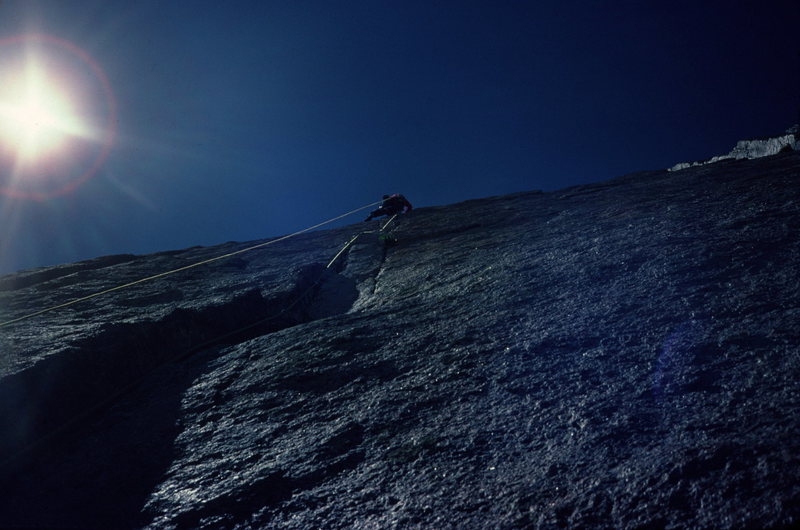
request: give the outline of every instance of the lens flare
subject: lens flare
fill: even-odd
[[[45,75],[37,65],[31,63],[27,72],[18,79],[3,85],[0,89],[0,137],[5,144],[16,148],[21,163],[27,165],[33,164],[43,156],[63,146],[69,136],[91,137],[90,131],[75,113],[74,107],[65,91]]]
[[[35,34],[0,40],[0,187],[0,193],[12,197],[42,200],[70,192],[94,176],[108,156],[116,132],[116,106],[107,78],[94,60],[85,52],[73,44],[50,36]]]

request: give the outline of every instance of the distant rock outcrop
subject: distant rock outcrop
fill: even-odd
[[[728,154],[716,156],[706,160],[701,161],[675,164],[669,171],[676,171],[692,167],[714,163],[726,160],[752,159],[775,155],[780,152],[788,150],[796,150],[800,149],[800,126],[796,125],[787,130],[785,134],[773,137],[744,140],[739,141],[736,145]]]
[[[358,239],[331,269],[325,265],[367,223],[312,233],[1,327],[0,404],[0,527],[149,528],[778,528],[800,524],[800,194],[800,152],[785,152],[769,157],[688,168],[680,172],[650,171],[549,193],[531,192],[416,210],[393,225],[397,244],[386,248],[374,232]],[[124,283],[244,248],[241,243],[143,256],[119,256],[0,277],[0,322]]]

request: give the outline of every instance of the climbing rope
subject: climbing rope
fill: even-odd
[[[278,313],[261,319],[194,346],[174,360],[182,360],[192,355],[197,352],[216,344],[223,342],[230,337],[238,335],[254,328],[262,326],[270,321],[279,319],[291,310],[322,282],[325,277],[324,271],[316,280]],[[351,238],[337,253],[326,266],[325,270],[329,269],[352,245],[361,235],[373,233],[383,233],[390,223],[394,221],[398,214],[394,214],[388,221],[381,226],[379,230],[368,230],[360,232]]]
[[[367,234],[379,232],[383,232],[390,223],[396,218],[398,214],[394,214],[386,223],[382,225],[378,231],[372,230],[363,231],[359,233],[352,237],[344,247],[335,255],[331,261],[327,264],[326,269],[331,267],[340,256],[362,235]]]
[[[215,337],[174,355],[161,365],[155,366],[120,388],[104,399],[98,401],[92,406],[85,409],[63,423],[17,451],[0,459],[0,469],[4,469],[20,459],[23,455],[42,447],[45,443],[62,434],[134,389],[150,375],[166,363],[182,361],[211,346],[222,343],[230,337],[235,336],[279,318],[291,310],[325,279],[324,271],[313,283],[278,313]],[[200,262],[111,289],[71,302],[0,324],[5,325],[71,304],[159,277],[163,277],[176,272],[259,248],[303,233],[380,203],[380,201],[362,207],[322,223],[269,242]],[[399,214],[395,214],[377,230],[368,230],[360,232],[350,239],[328,264],[325,269],[330,268],[341,255],[362,235],[370,233],[383,233]]]
[[[382,201],[376,201],[335,217],[285,236],[233,252],[200,261],[181,267],[110,288],[60,304],[56,305],[0,323],[0,328],[56,310],[60,309],[114,292],[147,282],[169,276],[173,274],[218,261],[268,246],[302,234],[331,223],[358,212],[382,203]]]

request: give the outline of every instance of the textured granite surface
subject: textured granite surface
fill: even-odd
[[[652,171],[550,193],[532,192],[417,210],[393,225],[397,244],[386,248],[374,233],[362,236],[330,270],[323,267],[353,235],[378,221],[308,234],[255,251],[0,328],[1,526],[208,528],[555,528],[782,527],[800,523],[800,234],[800,153],[789,152],[754,160],[726,161],[676,172]],[[0,277],[0,321],[103,289],[249,245],[230,243],[148,256],[116,256]]]

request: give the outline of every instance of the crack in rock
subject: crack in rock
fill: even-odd
[[[546,193],[525,193],[417,210],[402,225],[401,244],[385,255],[376,236],[361,237],[335,268],[323,266],[362,225],[301,236],[209,277],[191,276],[170,284],[187,298],[170,306],[170,293],[133,312],[114,297],[88,311],[14,327],[0,342],[19,359],[9,366],[35,366],[39,372],[8,369],[0,390],[4,452],[80,409],[80,400],[98,396],[144,372],[148,379],[69,435],[42,447],[19,474],[2,474],[1,523],[5,527],[152,528],[666,528],[790,528],[800,523],[800,419],[799,316],[800,152],[674,171],[641,172],[600,184]],[[19,306],[45,283],[30,290],[0,292],[0,299]],[[186,344],[218,344],[166,365]],[[117,266],[131,277],[156,266],[149,260]],[[288,327],[274,333],[257,319],[280,314]],[[108,276],[100,271],[79,273],[98,285]],[[75,338],[69,351],[61,351],[68,336]],[[249,288],[272,285],[272,294]],[[202,251],[214,255],[226,246]]]
[[[312,264],[298,270],[295,286],[290,292],[265,298],[259,290],[253,289],[223,304],[208,306],[201,309],[176,309],[161,320],[130,323],[113,323],[104,325],[92,336],[75,342],[62,352],[48,357],[28,369],[6,377],[0,387],[0,431],[5,434],[0,440],[0,453],[8,457],[4,464],[14,469],[26,465],[25,451],[36,448],[27,458],[54,442],[46,437],[77,419],[91,414],[162,365],[197,351],[217,345],[232,345],[317,319],[347,312],[357,298],[355,281],[319,264]],[[164,297],[176,296],[167,292]]]

